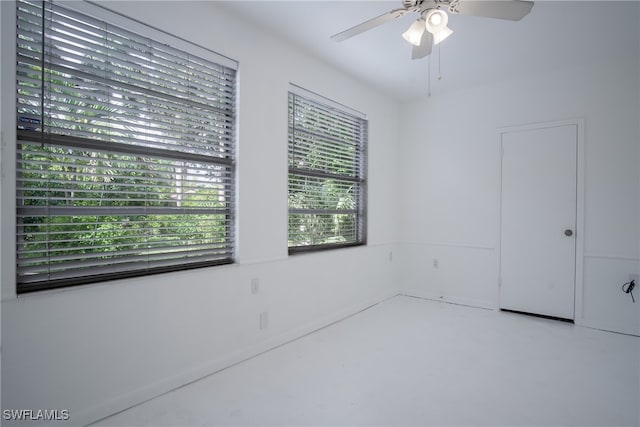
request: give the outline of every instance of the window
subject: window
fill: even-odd
[[[77,11],[77,7],[98,7],[80,3],[72,9],[49,1],[17,1],[17,293],[233,262],[234,243],[234,148],[236,64],[232,61],[168,35],[115,15],[113,20],[145,33],[147,37]],[[198,55],[164,44],[168,39]],[[99,16],[112,16],[102,9]]]
[[[288,235],[289,253],[366,244],[366,169],[367,121],[363,115],[297,87],[292,87],[289,97],[288,202],[289,206]]]

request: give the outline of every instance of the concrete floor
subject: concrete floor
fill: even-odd
[[[638,426],[640,422],[640,338],[579,327],[567,323],[510,313],[472,308],[402,296],[397,296],[349,318],[300,339],[94,424],[98,426],[196,426],[251,425],[471,425],[545,426],[558,425]]]

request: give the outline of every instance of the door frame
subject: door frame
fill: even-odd
[[[584,205],[585,175],[584,171],[585,163],[585,121],[583,117],[563,120],[540,122],[512,126],[498,127],[497,132],[499,167],[499,188],[497,236],[497,246],[498,263],[496,292],[497,296],[497,310],[500,310],[500,297],[502,262],[501,252],[502,234],[502,183],[503,173],[502,169],[503,135],[509,133],[571,125],[575,125],[577,132],[576,175],[576,225],[575,234],[576,238],[575,255],[575,279],[574,302],[574,324],[583,325],[583,295],[584,289],[583,285],[584,275]]]

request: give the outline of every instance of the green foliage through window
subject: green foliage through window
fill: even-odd
[[[303,251],[359,244],[365,243],[366,219],[365,210],[367,121],[363,118],[294,93],[289,93],[289,156],[288,200],[289,208],[288,243],[291,253]]]
[[[21,0],[17,2],[17,128],[17,228],[18,292],[28,291],[187,268],[232,262],[233,250],[235,70],[112,25],[56,3]]]

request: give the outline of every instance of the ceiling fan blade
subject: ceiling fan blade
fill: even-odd
[[[402,8],[393,10],[384,14],[368,20],[362,23],[329,37],[334,41],[339,42],[347,39],[379,26],[385,23],[398,18],[404,15],[409,11]]]
[[[533,6],[533,1],[507,0],[496,0],[492,1],[478,0],[461,0],[458,2],[451,2],[450,8],[450,12],[457,14],[511,20],[516,21],[520,20],[530,12]]]
[[[425,31],[422,36],[419,46],[413,46],[412,51],[412,59],[419,59],[427,56],[431,54],[433,45],[433,35],[429,31]]]

